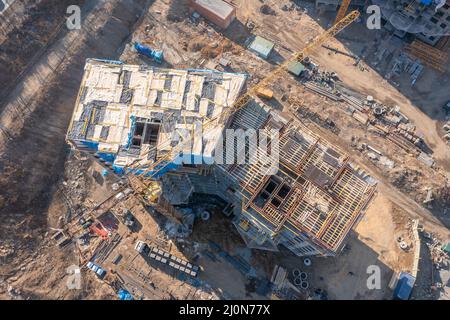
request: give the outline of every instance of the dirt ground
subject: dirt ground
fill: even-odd
[[[100,201],[110,190],[110,180],[100,184],[91,174],[101,172],[101,168],[88,160],[73,160],[64,139],[77,94],[85,59],[89,57],[121,59],[130,63],[155,64],[136,55],[130,47],[133,40],[164,50],[166,67],[206,68],[209,62],[216,63],[221,56],[232,59],[228,71],[248,73],[250,85],[260,79],[291,53],[302,48],[332,22],[333,15],[317,17],[311,1],[298,1],[307,11],[285,11],[280,9],[291,1],[263,1],[275,11],[275,15],[263,15],[259,10],[262,4],[259,0],[233,1],[237,6],[237,21],[222,35],[205,21],[191,23],[185,1],[141,1],[113,0],[106,3],[93,0],[81,1],[86,16],[83,29],[75,32],[63,32],[56,38],[47,33],[61,23],[61,19],[45,20],[38,10],[46,10],[47,1],[38,1],[21,20],[22,29],[3,30],[1,41],[9,49],[0,53],[1,62],[14,56],[18,60],[14,69],[0,72],[3,82],[13,83],[0,102],[0,299],[114,299],[114,291],[88,272],[84,272],[85,280],[81,291],[66,290],[67,267],[80,262],[71,245],[62,250],[56,249],[51,237],[55,228],[60,228],[69,210],[81,210],[83,204]],[[278,102],[286,95],[300,97],[309,109],[333,120],[341,130],[337,136],[323,130],[328,139],[346,149],[356,162],[369,171],[379,182],[378,194],[360,223],[349,237],[348,249],[336,258],[315,258],[308,272],[312,289],[326,289],[331,299],[389,299],[391,292],[385,288],[393,272],[409,270],[412,262],[411,251],[405,252],[400,249],[396,239],[400,236],[409,240],[409,225],[412,218],[420,218],[426,229],[433,231],[444,240],[450,240],[448,214],[437,208],[430,210],[422,206],[426,187],[439,187],[450,175],[450,152],[438,129],[442,119],[441,105],[450,98],[448,92],[449,76],[427,69],[413,88],[407,80],[398,79],[391,83],[383,79],[390,66],[374,65],[377,49],[369,43],[378,36],[385,45],[392,45],[394,40],[384,33],[380,36],[366,30],[361,23],[355,23],[328,44],[359,55],[366,45],[365,72],[353,66],[352,58],[331,54],[324,48],[316,49],[312,57],[324,69],[337,72],[345,85],[364,95],[370,95],[390,105],[398,105],[423,134],[437,161],[438,169],[426,168],[415,159],[396,149],[351,120],[330,102],[298,87],[293,79],[280,84],[276,96]],[[212,220],[213,227],[202,222],[197,225],[191,241],[205,243],[211,230],[215,230],[213,240],[232,253],[238,253],[257,266],[257,273],[269,278],[276,262],[291,268],[302,266],[303,259],[279,253],[274,254],[246,249],[232,227],[223,228],[229,221],[216,214]],[[224,263],[218,263],[201,256],[199,262],[206,267],[203,280],[220,289],[223,295],[239,298],[258,297],[253,293],[249,293],[242,275]],[[397,164],[392,171],[381,168],[351,147],[351,138],[354,134],[376,146]],[[251,33],[263,36],[276,43],[275,54],[267,62],[242,48]],[[382,290],[367,290],[367,265],[378,265],[382,273]],[[401,174],[407,170],[417,170],[421,173],[413,190],[405,189]],[[28,39],[29,46],[19,55],[16,41]],[[64,2],[52,8],[55,16],[64,17]],[[64,194],[65,183],[75,183],[69,186],[73,203],[69,204]],[[27,28],[36,18],[39,22],[36,33],[29,33]],[[251,32],[245,26],[249,20],[256,25]],[[224,270],[219,277],[214,270]],[[0,63],[0,71],[8,64]]]
[[[16,79],[37,61],[37,58],[46,50],[46,45],[56,38],[60,33],[65,21],[65,10],[70,5],[77,5],[81,6],[86,1],[59,1],[55,3],[49,0],[43,0],[39,1],[19,1],[2,13],[1,18],[3,20],[0,32],[0,82],[3,84],[0,89],[0,97],[4,98],[11,88],[13,88],[17,83]]]
[[[136,21],[144,5],[144,1],[139,2],[123,1],[110,1],[106,2],[90,1],[83,7],[86,12],[84,29],[71,32],[49,44],[48,49],[24,77],[22,82],[13,90],[7,101],[3,101],[3,107],[0,120],[2,130],[0,146],[1,153],[0,160],[1,175],[0,180],[0,232],[2,239],[2,250],[0,271],[2,293],[6,294],[10,279],[24,273],[19,267],[27,259],[40,259],[41,255],[34,256],[41,248],[45,248],[48,242],[50,227],[48,221],[54,219],[49,211],[50,203],[56,199],[55,194],[57,183],[62,180],[68,148],[64,139],[77,93],[85,59],[89,57],[98,57],[113,58]],[[60,270],[64,270],[71,259],[61,255]],[[46,272],[40,270],[33,273],[37,278],[47,279]],[[48,289],[49,295],[44,297],[58,298],[58,293]],[[43,252],[42,259],[50,259]],[[44,252],[51,256],[51,249]],[[50,266],[42,263],[46,269]],[[14,58],[14,51],[9,54]]]

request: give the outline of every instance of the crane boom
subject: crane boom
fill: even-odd
[[[334,24],[335,24],[344,18],[346,13],[347,13],[349,7],[351,2],[351,0],[343,0],[336,16]]]
[[[356,10],[351,12],[336,23],[329,29],[318,36],[299,52],[295,53],[288,59],[272,71],[264,78],[237,99],[232,105],[219,115],[205,121],[203,125],[203,129],[213,126],[217,121],[227,119],[233,114],[245,106],[256,94],[259,89],[267,86],[283,74],[287,69],[289,64],[294,61],[302,62],[315,48],[319,47],[328,40],[340,32],[357,19],[360,15],[360,11]],[[124,168],[126,173],[137,174],[132,170],[140,169],[139,178],[133,177],[131,185],[136,192],[140,193],[150,185],[150,179],[165,167],[164,162],[171,159],[173,154],[169,153],[147,166],[138,159]],[[171,144],[170,138],[149,150],[148,153],[152,152],[157,148],[165,147]],[[141,183],[141,187],[137,188],[136,182]],[[146,183],[142,177],[145,177],[148,182]]]

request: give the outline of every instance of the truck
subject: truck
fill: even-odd
[[[135,42],[134,47],[139,54],[143,55],[160,64],[163,62],[163,52],[161,51],[154,50],[139,43],[140,42]]]

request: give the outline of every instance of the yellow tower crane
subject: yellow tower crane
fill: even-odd
[[[227,119],[236,112],[242,108],[263,88],[267,88],[269,84],[280,77],[288,69],[288,65],[294,61],[302,62],[312,51],[343,30],[358,18],[361,14],[356,10],[351,12],[346,16],[341,19],[332,27],[318,36],[312,41],[302,50],[294,54],[288,59],[268,74],[268,75],[242,95],[227,109],[219,115],[209,119],[202,125],[205,132],[208,127],[212,128],[220,121]],[[152,181],[153,177],[170,163],[176,155],[172,155],[172,151],[154,161],[146,163],[139,159],[125,167],[124,170],[128,177],[132,188],[134,189],[135,193],[140,195],[145,199],[153,199],[152,190],[156,190],[160,194],[159,188],[155,187],[156,181]],[[156,149],[170,146],[171,141],[167,140],[162,142],[147,152],[154,152]]]
[[[334,24],[336,25],[338,22],[344,18],[346,14],[351,3],[351,0],[343,0],[336,16]]]

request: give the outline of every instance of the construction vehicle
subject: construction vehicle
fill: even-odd
[[[360,12],[357,10],[351,12],[346,16],[338,21],[335,25],[317,37],[302,50],[294,54],[265,77],[235,101],[232,106],[226,109],[220,114],[207,120],[203,125],[204,132],[209,128],[214,127],[219,119],[229,119],[230,116],[245,106],[261,89],[266,88],[275,80],[281,76],[288,70],[289,64],[296,61],[303,62],[312,51],[343,30],[353,22],[360,16]],[[153,178],[170,163],[173,155],[169,152],[155,161],[150,163],[138,159],[126,166],[124,170],[133,189],[136,195],[140,195],[145,203],[151,202],[150,199],[155,203],[161,192],[158,181]],[[167,147],[171,144],[171,140],[169,139],[160,143],[159,145],[149,149],[143,157],[152,152],[157,148]]]
[[[137,42],[134,45],[134,47],[139,54],[143,55],[160,64],[163,62],[163,52],[161,51],[154,50],[141,44]]]
[[[334,24],[336,25],[338,22],[344,18],[346,14],[351,3],[351,0],[343,0],[336,16]]]

